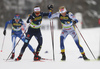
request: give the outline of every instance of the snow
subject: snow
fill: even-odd
[[[33,55],[28,48],[26,50],[22,58],[22,60],[17,62],[13,61],[12,62],[3,60],[4,59],[6,59],[10,53],[12,49],[11,34],[11,29],[7,29],[7,34],[5,39],[5,43],[3,48],[3,52],[0,52],[0,69],[29,69],[29,68],[32,69],[100,69],[100,61],[94,61],[93,58],[94,59],[91,54],[89,50],[79,34],[78,32],[78,34],[80,39],[80,43],[83,47],[85,51],[88,58],[92,59],[93,61],[84,61],[82,58],[78,59],[79,55],[80,57],[81,55],[77,47],[74,42],[72,37],[69,35],[66,39],[64,45],[65,43],[65,48],[67,60],[63,62],[64,61],[60,61],[61,57],[60,50],[60,45],[59,41],[60,42],[59,38],[60,36],[61,30],[54,30],[54,43],[55,55],[55,59],[57,60],[53,61],[37,62],[32,62],[33,60],[34,55],[33,57]],[[98,28],[82,29],[80,30],[82,34],[89,46],[96,58],[98,57],[99,53],[99,48],[100,32],[99,34],[100,29],[99,26]],[[40,54],[41,57],[46,57],[44,58],[52,59],[52,47],[51,38],[51,34],[50,30],[41,30],[43,37],[43,44]],[[20,50],[23,44],[23,43],[21,40],[16,48],[16,54],[15,59],[19,54]],[[34,49],[37,47],[37,42],[35,38],[33,37],[30,42],[30,43]],[[0,43],[1,41],[0,46],[0,50],[2,46],[3,37],[4,37],[2,33],[3,33],[3,28],[0,28]],[[47,51],[48,51],[48,53],[44,53]],[[19,40],[17,37],[17,41]]]

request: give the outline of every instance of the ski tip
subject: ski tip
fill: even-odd
[[[48,51],[45,51],[45,53],[48,53]]]
[[[79,56],[78,59],[83,58],[82,56]]]

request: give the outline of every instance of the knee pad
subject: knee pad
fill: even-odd
[[[27,39],[25,39],[25,43],[28,43],[30,41]]]
[[[25,44],[24,42],[25,46],[28,46],[29,40],[27,39],[25,39]]]

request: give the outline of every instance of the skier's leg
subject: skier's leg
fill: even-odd
[[[64,43],[64,39],[67,37],[68,33],[68,32],[63,29],[60,36],[60,46],[62,57],[61,61],[62,60],[66,60],[65,50]]]
[[[27,47],[32,36],[33,35],[27,34],[26,35],[26,36],[23,47],[22,46],[20,54],[23,54],[26,48]]]
[[[14,50],[13,49],[13,53],[15,53],[15,49],[14,48],[16,44],[16,35],[12,35],[12,46]]]
[[[38,55],[42,47],[42,41],[43,43],[41,32],[38,32],[38,33],[34,35],[38,42],[38,44],[34,58],[34,61],[40,60],[42,58]]]
[[[28,43],[28,47],[31,51],[33,54],[34,50],[33,47],[29,44]],[[17,37],[21,38],[22,37],[21,41],[22,39],[23,43],[25,40],[25,36],[23,35],[24,36],[20,35]]]
[[[64,36],[60,36],[60,46],[61,52],[65,52],[64,41]]]
[[[12,53],[12,56],[9,58],[13,59],[15,56],[15,51],[16,39],[16,35],[12,35],[12,49],[14,49]]]
[[[40,49],[41,51],[43,41],[42,36],[43,35],[39,34],[34,37],[36,38],[38,42],[38,47],[37,45],[36,53],[37,51],[39,55]]]
[[[74,29],[71,33],[70,33],[74,40],[78,48],[82,55],[84,60],[87,60],[88,58],[86,56],[83,48],[80,44],[78,36],[76,32],[75,31]]]
[[[71,33],[71,35],[73,38],[76,44],[79,49],[79,50],[81,53],[82,55],[84,53],[84,49],[83,48],[80,44],[78,37],[75,31],[73,30]]]
[[[27,47],[32,36],[31,34],[27,33],[26,36],[25,41],[23,47],[22,46],[19,56],[14,60],[17,61],[21,60],[23,54],[26,48]]]

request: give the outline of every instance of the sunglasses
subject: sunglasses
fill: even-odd
[[[35,12],[35,14],[40,14],[40,12]]]
[[[60,12],[64,11],[64,9],[60,9]]]

